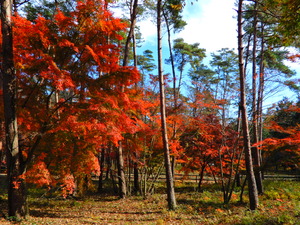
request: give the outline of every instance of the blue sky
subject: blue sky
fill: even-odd
[[[183,13],[183,18],[187,23],[187,24],[183,31],[173,36],[173,38],[183,38],[185,42],[192,44],[195,43],[200,43],[200,48],[205,48],[207,56],[223,48],[237,48],[237,28],[235,0],[194,0],[192,5],[192,0],[187,0]],[[156,27],[153,22],[153,18],[149,18],[138,22],[142,34],[145,41],[142,47],[137,51],[140,55],[144,50],[149,49],[153,51],[153,56],[157,58],[157,46]],[[293,94],[286,89],[276,95],[271,97],[268,102],[280,101],[284,96],[293,96]],[[167,42],[167,36],[165,32],[164,39],[163,54],[165,59],[169,57]],[[297,78],[300,78],[300,63],[295,63],[287,62],[292,68],[298,72]],[[169,72],[170,70],[168,66],[164,65],[164,71]],[[204,62],[208,65],[209,58]]]

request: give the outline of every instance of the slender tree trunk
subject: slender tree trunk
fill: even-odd
[[[207,164],[205,164],[201,166],[201,169],[199,175],[199,179],[197,191],[200,192],[201,192],[202,184],[204,176],[204,172]]]
[[[121,198],[125,198],[127,193],[126,187],[126,183],[124,169],[124,161],[123,154],[122,141],[119,141],[118,152],[118,158],[117,162],[118,166],[117,165],[118,169],[119,189],[119,197]],[[137,9],[138,0],[134,0],[131,11],[131,20],[130,29],[127,37],[124,51],[123,66],[127,66],[128,64],[130,43],[133,36],[136,21]],[[122,92],[124,92],[124,87],[121,87]]]
[[[157,28],[158,62],[158,72],[159,76],[160,96],[160,103],[161,117],[162,135],[164,150],[165,165],[166,173],[167,192],[168,200],[168,208],[171,210],[175,210],[176,206],[176,201],[175,197],[174,184],[170,159],[170,155],[168,143],[167,129],[166,122],[165,93],[164,86],[165,84],[162,67],[162,44],[161,23],[162,1],[163,0],[158,0],[157,3]]]
[[[138,63],[137,60],[137,56],[136,47],[137,49],[136,42],[136,35],[134,31],[133,32],[132,40],[133,42],[133,53],[134,65],[136,68]]]
[[[139,177],[138,163],[137,160],[138,156],[136,152],[134,152],[135,160],[133,163],[133,167],[134,179],[134,185],[133,190],[135,194],[138,194],[140,192]]]
[[[11,18],[12,10],[12,0],[1,0],[2,41],[2,54],[3,58],[2,65],[2,77],[4,109],[5,125],[6,141],[5,143],[7,159],[8,194],[8,215],[18,220],[26,217],[27,212],[26,203],[26,190],[25,181],[20,177],[23,173],[22,168],[22,156],[18,142],[18,131],[16,110],[17,80],[15,72],[13,54],[13,45],[12,22]]]
[[[257,65],[256,57],[257,35],[257,2],[255,2],[254,10],[255,16],[254,14],[253,29],[253,41],[252,62],[252,114],[253,136],[253,142],[256,143],[258,142],[258,125],[257,94],[256,96],[257,90],[257,80],[256,63]],[[252,151],[254,171],[257,187],[259,195],[263,193],[263,188],[262,177],[259,150],[257,146],[253,147],[252,146]]]
[[[171,38],[171,31],[170,26],[166,13],[163,12],[163,15],[166,23],[168,38],[168,42],[170,58],[172,71],[173,83],[173,98],[174,104],[173,108],[175,109],[174,113],[177,114],[177,101],[178,95],[176,89],[176,74],[175,70],[174,59],[172,51]],[[174,176],[175,172],[175,165],[176,161],[174,156],[171,156],[171,161],[172,173]],[[176,138],[176,121],[174,121],[173,124],[173,130],[172,139],[175,140]]]
[[[2,166],[2,164],[5,160],[6,161],[5,143],[5,125],[4,120],[0,119],[0,170]],[[2,91],[2,83],[1,72],[0,74],[0,98],[3,99],[3,97],[1,93]],[[0,171],[0,173],[1,172],[3,171]]]
[[[133,39],[134,33],[134,32],[136,21],[137,12],[138,0],[134,0],[132,4],[132,0],[131,2],[130,17],[130,27],[129,32],[127,36],[124,52],[123,66],[127,66],[128,65],[129,53],[130,44],[132,37]]]
[[[251,36],[252,38],[251,32],[248,37],[246,50],[245,55],[244,71],[245,75],[246,74],[248,63],[249,58],[250,54],[250,48]]]
[[[133,164],[134,176],[134,185],[133,189],[135,194],[138,195],[136,194],[140,193],[139,177],[138,160],[138,155],[136,151],[134,151],[134,154],[135,160]],[[137,67],[137,61],[136,44],[136,36],[134,30],[133,31],[132,37],[133,45],[133,50],[134,66]],[[138,1],[137,0],[134,4],[133,8],[137,8]],[[136,10],[132,13],[136,14],[137,13],[136,11],[138,10],[134,9]],[[136,15],[135,16],[136,18]],[[136,85],[137,87],[137,84]]]
[[[173,84],[173,95],[174,107],[176,110],[177,104],[177,99],[176,82],[176,74],[175,70],[174,59],[172,51],[171,36],[171,34],[170,25],[166,14],[163,11],[164,18],[166,22],[167,31],[168,37],[168,43],[170,58],[172,72]]]
[[[243,0],[239,0],[238,5],[238,44],[239,62],[240,84],[240,92],[241,100],[240,105],[242,117],[243,138],[244,142],[244,148],[246,164],[247,175],[250,206],[250,210],[255,210],[258,206],[258,194],[257,189],[252,162],[251,149],[249,130],[248,120],[246,107],[245,84],[244,62],[243,61],[243,49],[242,36],[243,38],[242,29],[242,12]]]
[[[133,164],[132,159],[131,161],[128,151],[127,154],[128,163],[127,170],[127,179],[126,186],[127,184],[126,189],[127,193],[132,193],[131,178],[132,170],[133,166],[132,166]]]
[[[239,107],[238,113],[237,128],[238,138],[236,144],[237,146],[240,138],[241,132],[241,111]],[[240,187],[241,185],[241,181],[240,170],[239,165],[236,169],[236,183],[237,187]],[[239,156],[238,166],[239,164],[240,166],[240,161],[242,157],[243,152],[241,152]]]
[[[98,185],[98,193],[102,193],[103,191],[103,184],[104,170],[105,154],[105,150],[103,147],[101,151],[99,154],[98,158],[100,167],[100,171]]]
[[[111,154],[112,148],[111,150],[111,146],[110,144],[107,148],[106,161],[105,159],[107,167],[106,173],[105,180],[108,180],[109,179],[109,175],[111,170],[112,165]]]
[[[259,80],[259,86],[257,103],[258,107],[257,112],[258,110],[258,130],[259,132],[258,137],[259,141],[262,141],[263,137],[263,118],[262,120],[263,114],[262,108],[263,106],[264,88],[264,80],[265,82],[264,75],[264,25],[265,24],[261,23],[261,53],[260,62],[259,75],[260,73]],[[261,151],[259,151],[259,156],[260,164],[262,164],[262,158]]]

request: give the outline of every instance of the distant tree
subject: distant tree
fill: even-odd
[[[174,40],[173,44],[173,48],[171,54],[172,54],[170,58],[165,61],[171,64],[174,69],[173,78],[172,95],[173,101],[171,101],[173,107],[171,111],[173,116],[171,135],[170,139],[176,142],[178,138],[178,134],[179,128],[178,123],[177,125],[176,120],[179,116],[179,112],[183,105],[181,101],[180,103],[181,90],[183,82],[184,70],[187,66],[195,66],[200,63],[205,56],[205,50],[199,47],[199,43],[191,44],[185,43],[182,37]],[[172,168],[173,174],[175,169],[175,158],[173,155],[172,160]],[[178,78],[175,73],[175,68],[180,73]]]
[[[194,106],[193,108],[192,106],[192,117],[196,117],[197,115],[202,114],[200,113],[207,110],[203,107],[201,107],[201,104],[197,104],[200,95],[206,98],[201,100],[205,103],[210,103],[214,101],[214,88],[216,83],[215,72],[207,66],[201,63],[197,64],[193,65],[192,66],[189,71],[188,74],[191,80],[190,94],[189,97],[192,102],[193,102]],[[213,109],[216,110],[218,109]]]
[[[212,59],[210,62],[210,64],[215,73],[214,80],[214,85],[215,89],[213,93],[215,99],[223,101],[221,112],[222,124],[224,128],[228,121],[230,107],[233,106],[235,100],[238,95],[238,80],[236,79],[238,72],[238,56],[234,51],[227,48],[224,48],[215,53],[212,54]]]
[[[137,55],[137,65],[141,74],[141,84],[142,88],[145,88],[145,83],[150,79],[147,79],[146,75],[150,75],[148,74],[153,71],[156,67],[156,64],[154,63],[153,52],[150,50],[145,50],[143,53],[143,55]]]
[[[175,57],[173,51],[177,51],[175,46],[172,49],[171,35],[171,31],[172,29],[174,33],[178,32],[183,29],[186,24],[186,22],[182,19],[182,15],[181,15],[183,8],[183,4],[178,0],[169,0],[167,1],[166,1],[162,10],[167,29],[168,39],[168,43],[170,55],[170,57],[167,61],[171,64],[173,84],[173,88],[174,108],[178,107],[177,106],[177,100],[179,93],[180,95],[181,78],[177,81],[178,79],[176,75],[175,68],[176,67],[175,62]],[[174,44],[175,45],[176,41],[175,39]],[[182,72],[180,76],[180,77],[182,77]],[[178,87],[177,88],[177,84],[178,82]],[[183,41],[183,39],[180,40]]]

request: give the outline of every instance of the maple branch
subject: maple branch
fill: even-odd
[[[44,122],[41,128],[41,131],[37,134],[36,139],[34,143],[31,147],[29,151],[28,150],[28,155],[26,160],[23,160],[22,158],[23,163],[22,161],[21,166],[20,164],[22,174],[24,174],[26,171],[30,162],[32,161],[34,154],[35,151],[39,144],[42,139],[43,134],[47,131],[48,122]]]
[[[37,148],[39,144],[42,139],[43,135],[48,131],[50,127],[49,126],[50,123],[49,122],[53,114],[54,115],[58,109],[62,107],[65,103],[71,100],[75,95],[76,94],[73,94],[67,99],[63,102],[58,105],[53,111],[51,115],[49,115],[48,120],[44,122],[43,123],[40,130],[36,136],[36,140],[35,141],[29,150],[28,153],[27,159],[25,161],[22,156],[21,159],[22,162],[21,165],[21,169],[22,173],[25,173],[27,169],[29,164],[32,160],[34,156],[34,153]],[[48,95],[51,96],[51,95],[52,94]]]
[[[44,79],[42,77],[41,80],[39,80],[31,90],[31,91],[24,102],[21,107],[24,108],[25,108],[25,107],[28,102],[30,98],[33,94],[35,90],[38,86],[38,85],[42,83]]]
[[[15,3],[15,2],[14,0],[14,4],[20,6],[26,3],[30,2],[30,0],[24,0],[23,2]]]
[[[75,92],[74,94],[73,94],[68,98],[64,101],[59,103],[54,109],[54,111],[53,109],[51,116],[50,114],[48,119],[50,119],[52,115],[56,113],[61,107],[69,101],[73,99],[72,98],[76,96]]]
[[[49,106],[50,104],[50,99],[52,95],[55,91],[54,89],[53,89],[50,94],[49,94],[47,98],[46,105],[47,110],[51,107]]]

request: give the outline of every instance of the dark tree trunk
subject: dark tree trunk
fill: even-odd
[[[199,174],[199,179],[198,186],[197,190],[198,188],[198,192],[201,192],[201,188],[204,176],[204,172],[206,167],[206,165],[202,165],[201,170]]]
[[[159,0],[157,2],[157,34],[158,42],[157,40],[158,50],[158,72],[159,76],[160,96],[160,103],[161,121],[161,125],[162,135],[164,150],[165,165],[166,173],[167,193],[168,207],[171,210],[175,210],[176,206],[176,201],[175,197],[174,184],[171,165],[170,158],[170,154],[169,150],[168,141],[166,121],[165,95],[164,84],[165,86],[165,84],[162,67],[162,45],[161,22],[162,2],[163,1]]]
[[[134,185],[133,190],[135,194],[138,194],[140,192],[139,177],[138,163],[137,160],[137,154],[135,151],[134,156],[135,154],[135,160],[133,164],[134,174]]]
[[[236,172],[235,178],[236,176],[235,180],[236,178],[236,185],[237,187],[241,187],[241,177],[239,171],[237,174]]]
[[[103,147],[101,151],[99,154],[98,158],[100,167],[100,171],[98,185],[98,193],[102,193],[103,191],[103,184],[104,170],[105,154],[105,150]]]
[[[12,10],[12,0],[2,0],[1,3],[2,39],[2,54],[3,58],[2,65],[2,69],[1,73],[2,77],[4,109],[5,125],[6,140],[5,144],[7,159],[8,194],[8,215],[18,220],[26,217],[27,212],[26,205],[26,188],[25,181],[20,177],[23,173],[22,168],[22,156],[18,142],[18,133],[16,109],[17,82],[15,72],[13,54],[13,39],[11,18]]]
[[[106,172],[105,180],[108,180],[109,178],[110,170],[111,172],[112,162],[111,157],[112,147],[110,144],[107,148],[106,161],[105,159],[107,167]]]
[[[255,210],[258,206],[258,195],[255,177],[253,167],[252,161],[251,148],[249,130],[248,120],[246,107],[245,84],[244,62],[243,61],[243,46],[242,41],[243,37],[242,30],[242,12],[243,0],[239,0],[238,5],[238,42],[239,62],[240,84],[240,94],[241,100],[240,105],[242,117],[243,141],[244,139],[244,149],[246,165],[247,174],[248,186],[250,205],[250,210]]]

